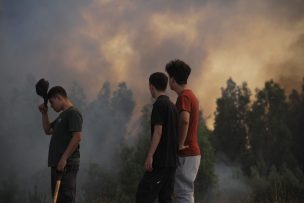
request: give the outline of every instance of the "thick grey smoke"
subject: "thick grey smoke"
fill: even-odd
[[[218,202],[235,202],[236,200],[239,202],[247,202],[250,200],[250,196],[252,191],[245,179],[241,169],[239,166],[226,163],[222,161],[218,161],[215,165],[215,173],[217,176],[217,186],[218,184],[217,191],[214,192],[217,194],[216,198]]]
[[[273,72],[278,72],[281,74],[274,75],[273,78],[275,80],[280,84],[282,84],[289,93],[292,89],[298,88],[301,86],[302,80],[300,79],[304,78],[304,74],[300,75],[298,74],[303,72],[304,68],[304,59],[303,55],[304,51],[304,34],[303,32],[295,41],[295,42],[290,45],[287,50],[286,56],[284,59],[270,63],[266,68],[270,75],[272,71]]]
[[[146,79],[151,72],[164,70],[164,65],[171,59],[180,58],[188,62],[193,69],[190,84],[196,91],[206,114],[212,114],[216,97],[220,94],[220,88],[230,76],[240,82],[246,80],[251,87],[262,86],[265,80],[281,77],[291,65],[279,65],[285,63],[294,64],[294,55],[300,55],[300,50],[289,51],[293,44],[297,44],[304,31],[303,18],[304,1],[292,0],[242,1],[238,0],[230,1],[219,0],[215,1],[156,1],[150,2],[138,0],[134,1],[82,0],[53,1],[23,0],[2,0],[1,7],[0,31],[1,41],[0,53],[1,65],[1,86],[14,87],[29,74],[39,77],[43,76],[51,79],[54,83],[67,85],[76,80],[84,88],[90,100],[98,93],[100,84],[107,80],[114,84],[125,80],[136,93],[135,98],[141,103],[147,102],[146,89],[142,88],[142,84],[146,84]],[[285,80],[301,81],[303,73],[303,60],[292,70],[297,72],[297,76]],[[276,68],[271,68],[273,63]]]

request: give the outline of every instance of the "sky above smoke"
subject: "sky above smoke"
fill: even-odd
[[[220,97],[220,88],[224,86],[227,79],[231,77],[239,84],[244,81],[248,81],[250,89],[261,88],[266,80],[273,79],[281,84],[288,90],[292,88],[299,88],[304,74],[304,1],[298,0],[258,0],[254,1],[234,0],[230,1],[220,0],[189,1],[175,0],[164,1],[160,0],[151,1],[129,0],[115,1],[107,0],[55,0],[51,1],[35,0],[0,0],[0,89],[2,94],[9,94],[12,88],[19,89],[29,74],[37,79],[45,77],[54,85],[59,84],[68,87],[76,80],[84,89],[88,99],[94,99],[105,81],[115,84],[125,81],[133,91],[138,110],[144,104],[149,102],[150,96],[148,92],[147,79],[150,74],[157,71],[164,71],[165,64],[171,60],[177,58],[184,60],[192,67],[192,73],[189,79],[189,85],[196,93],[206,117],[213,116],[216,98]]]

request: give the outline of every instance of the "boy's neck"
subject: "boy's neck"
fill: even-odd
[[[187,84],[183,84],[185,85],[180,85],[176,86],[175,92],[179,95],[185,90],[188,89]]]
[[[156,92],[155,95],[155,99],[156,99],[160,96],[165,95],[165,92]]]
[[[67,110],[68,109],[73,106],[73,105],[70,100],[67,99],[64,103],[63,106],[63,111]]]

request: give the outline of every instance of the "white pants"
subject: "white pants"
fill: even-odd
[[[178,157],[178,162],[179,160],[178,166],[176,172],[174,190],[175,196],[178,203],[194,203],[194,181],[197,175],[197,173],[199,168],[201,156],[199,155],[197,156]]]

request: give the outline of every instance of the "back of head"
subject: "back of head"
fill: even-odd
[[[168,78],[165,74],[160,72],[156,72],[156,73],[151,74],[149,78],[149,83],[155,87],[157,89],[155,90],[161,91],[165,91],[167,87],[168,82]]]
[[[174,78],[175,81],[180,85],[187,84],[187,80],[191,72],[191,69],[188,64],[185,63],[185,62],[178,59],[170,61],[167,65],[166,63],[166,71],[168,74],[170,78]]]
[[[48,92],[48,99],[53,98],[59,95],[65,98],[67,98],[67,94],[64,88],[60,86],[55,86],[51,88]]]

